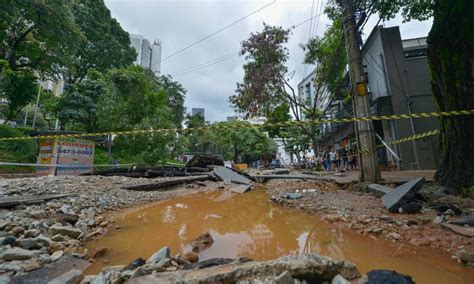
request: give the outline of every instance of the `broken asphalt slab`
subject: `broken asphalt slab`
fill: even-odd
[[[382,197],[393,190],[394,189],[383,185],[377,184],[369,184],[368,186],[368,190],[376,196],[381,198]]]
[[[382,196],[382,200],[383,204],[390,212],[394,213],[399,211],[399,209],[403,204],[408,202],[413,199],[415,195],[421,188],[425,180],[422,176],[421,178],[417,178],[409,181],[399,186],[398,187]]]
[[[232,186],[229,190],[233,192],[240,193],[244,193],[250,190],[251,189],[251,185],[243,184],[240,184]]]
[[[234,183],[242,184],[246,184],[247,185],[251,184],[251,180],[243,176],[232,170],[222,166],[216,166],[218,167],[214,167],[214,174],[220,178],[222,180],[229,180]]]

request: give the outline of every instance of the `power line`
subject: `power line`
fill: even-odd
[[[235,51],[226,55],[216,58],[210,61],[193,66],[177,71],[171,74],[173,76],[177,76],[192,72],[197,71],[202,69],[219,63],[226,60],[230,59],[239,54],[239,51]],[[324,13],[320,13],[318,14],[313,16],[295,25],[291,26],[292,30],[308,22],[312,19]]]
[[[227,60],[239,55],[239,51],[236,51],[223,56],[204,63],[186,68],[179,71],[177,71],[173,73],[170,74],[173,76],[177,76],[196,71]]]
[[[233,26],[251,16],[257,13],[275,3],[276,3],[276,0],[274,0],[274,1],[262,7],[231,23],[206,36],[193,43],[178,50],[167,56],[158,62],[153,65],[154,66],[168,59],[173,57],[178,54],[202,42],[219,33]]]

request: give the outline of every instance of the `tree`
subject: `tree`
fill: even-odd
[[[52,77],[58,76],[61,72],[61,66],[64,66],[76,49],[78,41],[81,39],[81,35],[74,23],[70,7],[70,2],[58,0],[26,1],[5,0],[0,2],[0,56],[2,60],[0,71],[0,94],[4,93],[3,86],[5,68],[8,68],[14,72],[25,71],[31,72],[34,70],[40,74],[46,75]]]
[[[5,116],[5,122],[16,120],[15,119],[17,115],[24,107],[30,103],[32,99],[36,96],[38,86],[36,82],[36,77],[29,72],[10,72],[5,76],[4,83],[5,87],[4,92],[4,96],[7,100],[6,107],[2,111],[4,118]]]
[[[328,16],[333,19],[333,23],[322,37],[316,37],[310,40],[307,44],[302,46],[306,52],[305,59],[306,63],[316,64],[315,96],[309,100],[299,98],[290,84],[285,64],[289,57],[287,48],[283,45],[287,43],[291,31],[277,27],[272,27],[264,24],[264,30],[257,34],[252,33],[248,40],[243,42],[241,54],[246,56],[247,62],[244,66],[245,73],[243,82],[238,84],[236,94],[230,98],[231,103],[240,111],[246,112],[250,115],[263,114],[267,116],[283,104],[288,105],[296,122],[304,118],[311,120],[319,119],[321,112],[318,108],[318,104],[322,95],[333,91],[342,80],[346,63],[346,59],[342,34],[339,32],[342,26],[342,18],[336,9],[325,9]],[[311,139],[312,147],[317,154],[318,127],[313,124],[306,126],[299,126]]]
[[[141,130],[152,130],[160,128],[176,128],[172,118],[173,109],[169,108],[167,94],[165,90],[156,84],[153,73],[138,66],[130,66],[126,68],[110,70],[104,77],[106,89],[105,94],[99,97],[98,106],[98,119],[99,129],[106,131]],[[167,132],[165,133],[156,133],[132,136],[119,136],[114,139],[114,151],[122,157],[135,162],[139,162],[149,165],[155,165],[171,157],[171,150],[177,138],[175,133]]]
[[[56,96],[51,92],[47,91],[43,91],[40,97],[40,100],[39,109],[41,113],[43,118],[46,122],[48,129],[51,130],[53,129],[53,121],[55,121],[58,117],[60,98]]]
[[[433,95],[439,111],[444,111],[474,109],[474,46],[474,2],[470,0],[458,0],[454,1],[446,0],[412,1],[406,0],[402,1],[373,1],[374,10],[378,11],[381,17],[387,19],[393,17],[400,10],[406,22],[412,19],[425,20],[433,16],[433,24],[427,38],[428,50],[428,57],[431,73],[431,79]],[[441,163],[435,177],[441,184],[451,188],[458,192],[462,188],[471,187],[474,183],[474,151],[473,147],[474,135],[474,115],[467,116],[452,116],[440,118],[441,127],[440,140]]]
[[[64,128],[68,123],[72,123],[72,129],[89,132],[93,132],[98,130],[98,120],[99,116],[98,111],[98,102],[105,93],[105,83],[103,82],[102,75],[98,73],[91,72],[88,79],[76,84],[71,85],[61,97],[58,103],[58,117],[61,121]]]
[[[254,128],[250,123],[242,121],[233,121],[231,122],[219,122],[212,125],[211,136],[224,155],[226,159],[231,159],[235,162],[243,162],[250,163],[266,156],[274,156],[276,151],[276,144],[269,138],[267,133],[260,128]]]
[[[161,75],[163,76],[156,77],[157,83],[161,89],[165,91],[167,95],[167,106],[173,110],[172,115],[172,120],[177,128],[181,128],[184,118],[184,114],[186,110],[184,105],[186,90],[179,82],[173,81],[171,77],[166,75]]]
[[[125,67],[133,63],[136,56],[135,50],[131,47],[130,42],[129,34],[121,28],[120,24],[112,17],[110,12],[102,0],[76,0],[72,2],[72,13],[76,24],[83,35],[79,43],[79,47],[73,58],[67,66],[66,79],[70,84],[80,82],[86,77],[90,70],[94,70],[103,73],[112,68],[116,68]]]

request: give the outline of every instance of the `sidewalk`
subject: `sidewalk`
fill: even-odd
[[[403,183],[417,177],[424,177],[427,182],[431,182],[435,180],[434,179],[435,170],[411,170],[407,171],[381,171],[383,182],[380,183]],[[335,176],[334,173],[329,173],[325,172],[321,173],[321,176],[334,181],[338,183],[343,184],[349,183],[358,182],[359,178],[359,171],[353,170],[345,173],[345,176]]]

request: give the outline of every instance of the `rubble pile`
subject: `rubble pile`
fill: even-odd
[[[103,234],[109,230],[117,229],[116,225],[106,215],[110,211],[193,192],[209,191],[218,187],[218,183],[204,181],[205,187],[189,184],[185,187],[177,187],[170,191],[134,191],[121,189],[121,187],[150,183],[150,179],[140,179],[116,176],[112,177],[92,176],[69,176],[67,177],[47,177],[0,180],[0,198],[9,200],[26,196],[46,196],[59,195],[59,198],[40,202],[36,199],[33,205],[28,204],[28,197],[25,203],[0,209],[0,277],[16,277],[37,269],[71,255],[87,260],[101,252],[79,251],[83,241]]]

